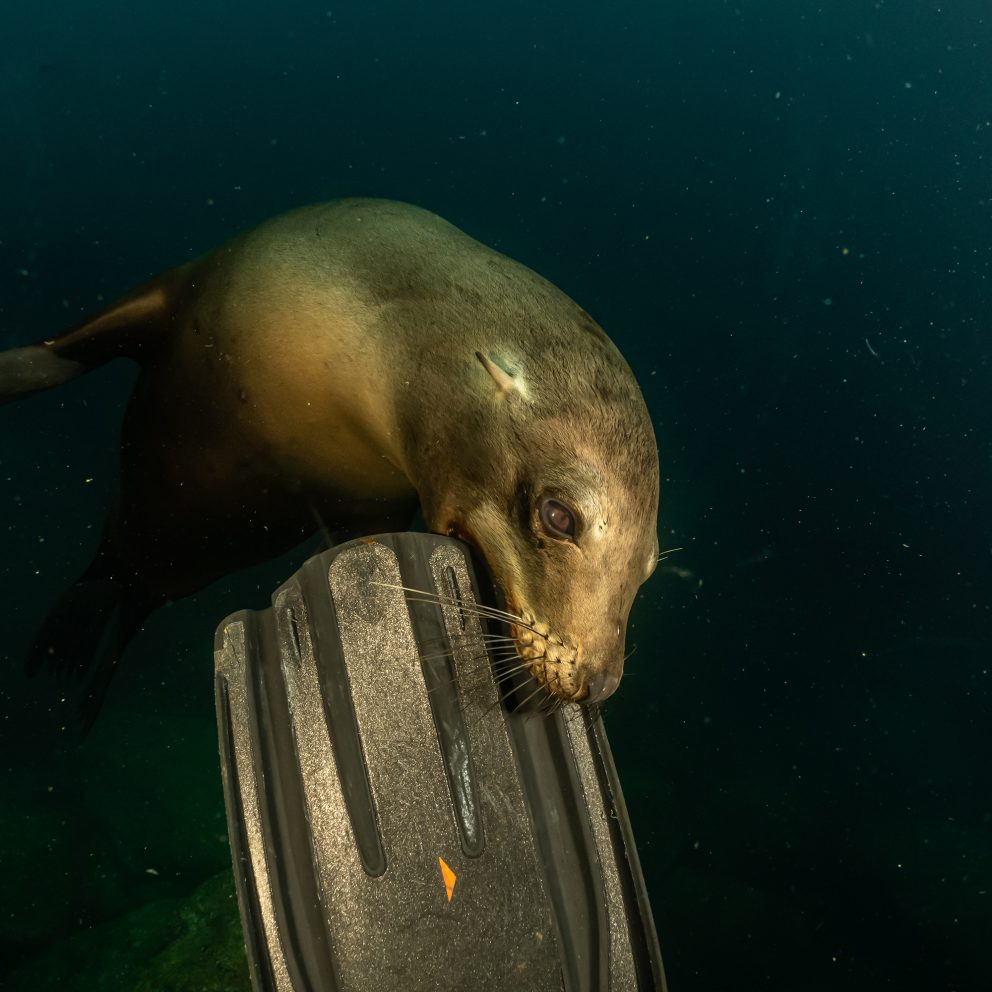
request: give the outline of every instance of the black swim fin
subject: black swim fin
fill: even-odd
[[[502,670],[487,627],[491,589],[464,544],[449,538],[410,532],[351,542],[310,559],[274,596],[271,609],[234,614],[218,628],[215,651],[220,748],[233,860],[252,979],[256,992],[400,992],[532,990],[536,992],[629,992],[666,989],[658,943],[624,805],[601,719],[580,706],[566,706],[546,715],[524,701],[535,685],[512,685],[514,664]]]

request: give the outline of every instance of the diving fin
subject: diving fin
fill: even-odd
[[[254,992],[470,992],[643,992],[666,989],[657,938],[620,788],[600,717],[580,706],[568,705],[545,715],[522,703],[526,687],[511,688],[511,702],[500,699],[516,665],[502,671],[485,626],[497,593],[465,544],[437,535],[403,533],[353,541],[315,556],[275,592],[270,609],[235,613],[218,628],[215,647],[217,713],[229,835]]]

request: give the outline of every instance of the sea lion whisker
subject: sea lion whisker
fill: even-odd
[[[476,644],[471,641],[467,641],[463,643],[453,642],[449,648],[418,655],[422,659],[453,656],[456,650],[462,653],[473,653],[482,654],[510,649],[512,647],[515,652],[519,646],[515,638],[505,638],[498,641]],[[475,652],[470,652],[473,647],[480,649]]]
[[[547,715],[552,716],[565,709],[566,705],[571,701],[562,684],[561,679],[561,675],[560,670],[555,672],[555,679],[557,683],[559,692],[552,694],[553,704],[550,711]]]
[[[497,698],[494,702],[487,706],[478,714],[477,718],[473,723],[477,725],[498,707],[502,704],[502,698]]]
[[[527,671],[530,667],[527,663],[523,663],[498,671],[493,671],[493,682],[499,687],[506,683],[516,675],[523,671]]]
[[[547,677],[547,667],[545,664],[544,669],[544,684],[548,691],[546,699],[541,701],[538,706],[545,719],[554,713],[556,702],[559,696],[551,691],[551,683]],[[555,679],[561,689],[560,677],[556,671]]]
[[[459,610],[466,615],[473,615],[503,620],[545,636],[532,625],[525,622],[521,616],[505,610],[476,603],[468,604],[461,600],[424,590],[397,584],[374,581],[372,584],[387,588],[398,590],[421,597],[417,599],[407,596],[408,601],[417,602],[427,602],[439,605],[450,606]]]
[[[519,639],[511,635],[501,634],[479,634],[476,632],[468,633],[461,634],[450,635],[448,639],[452,644],[470,643],[480,639],[487,644],[494,644],[500,642],[515,642]]]
[[[493,670],[487,665],[483,664],[473,668],[461,668],[457,674],[449,678],[441,679],[436,686],[427,691],[432,692],[441,687],[451,685],[457,682],[466,688],[485,684],[487,680],[486,675]],[[498,685],[517,672],[530,666],[528,662],[523,662],[510,668],[499,672],[493,672],[493,681]],[[497,659],[498,664],[506,664],[511,658],[501,660]]]
[[[543,690],[546,691],[546,685],[539,682],[537,688],[515,707],[515,712],[521,710],[532,699]]]
[[[516,689],[515,685],[510,685],[510,687],[503,692],[499,693],[495,701],[484,709],[479,715],[479,722],[498,707],[503,704]]]
[[[498,662],[521,657],[518,645],[508,643],[488,647],[480,646],[481,650],[470,652],[463,648],[452,648],[419,655],[420,660],[433,660],[441,658],[448,658],[454,661],[457,653],[460,658],[459,664],[464,666],[468,663],[478,662],[475,667],[484,668],[487,662]]]
[[[528,630],[540,636],[546,636],[534,625],[524,620],[518,615],[488,607],[472,607],[462,604],[458,607],[465,616],[476,616],[492,620],[496,620]]]
[[[513,635],[493,631],[466,630],[462,631],[456,631],[449,633],[448,639],[452,641],[459,640],[472,640],[480,638],[487,640],[499,638],[510,639],[515,639]]]
[[[498,661],[517,657],[521,657],[517,646],[508,644],[491,646],[487,648],[481,645],[479,650],[472,651],[462,648],[455,648],[428,653],[418,656],[423,660],[432,660],[441,658],[458,659],[459,664],[463,666],[477,663],[478,667],[485,667],[486,661]]]
[[[530,667],[530,663],[526,661],[518,661],[519,655],[508,655],[501,658],[495,659],[495,668],[494,675],[497,681],[501,681],[518,671],[526,669]],[[512,668],[507,667],[516,662]]]
[[[471,678],[454,676],[444,679],[439,680],[432,686],[427,689],[428,696],[442,689],[448,689],[457,684],[463,690],[469,692],[485,687],[486,681],[481,675],[481,673],[475,672]]]
[[[448,602],[441,600],[429,600],[440,605],[449,605],[459,610],[465,616],[476,616],[488,619],[498,620],[521,627],[538,633],[537,628],[526,622],[519,615],[495,608],[476,604],[471,605],[454,601]]]
[[[419,655],[420,661],[426,661],[435,660],[441,658],[454,658],[454,652],[449,649]],[[484,652],[480,652],[480,657],[484,656]]]
[[[520,671],[524,670],[528,670],[532,667],[530,662],[525,661],[516,665],[501,670],[495,674],[495,680],[500,683]]]
[[[322,516],[312,500],[308,502],[309,508],[327,549],[333,548],[336,543],[325,522]]]
[[[373,580],[371,584],[390,589],[397,590],[423,597],[425,601],[460,607],[466,605],[462,599],[443,595],[431,590],[421,589],[400,584],[383,582],[378,580]],[[476,603],[475,606],[483,606]]]
[[[520,673],[511,673],[495,681],[496,688],[501,702],[506,699],[521,687],[515,680],[512,680],[512,676]]]
[[[525,661],[521,661],[516,664],[511,664],[513,658],[497,659],[496,663],[490,670],[496,683],[501,683],[515,675],[530,668],[530,662]],[[474,671],[479,672],[485,671],[485,667],[480,667]]]
[[[520,656],[521,646],[519,643],[512,641],[504,642],[487,645],[480,645],[488,656],[493,658]],[[479,656],[478,652],[474,652],[472,656]],[[458,647],[459,652],[466,649]]]
[[[552,716],[565,707],[567,699],[561,681],[560,671],[554,675],[558,684],[559,692],[552,697],[554,701],[549,716]]]
[[[408,602],[418,602],[450,607],[458,610],[468,616],[474,615],[491,619],[503,620],[523,626],[529,626],[518,615],[478,604],[468,604],[434,594],[429,594],[414,590],[419,596],[419,599],[411,595],[406,596]],[[398,586],[392,586],[392,588],[403,588]],[[384,583],[375,583],[381,585],[388,585]]]
[[[680,551],[685,550],[685,547],[677,547],[662,551],[654,561],[659,562],[665,558],[674,553]]]
[[[492,661],[498,662],[521,657],[518,645],[507,644],[494,647],[487,651],[485,657]],[[485,659],[480,656],[480,661]]]

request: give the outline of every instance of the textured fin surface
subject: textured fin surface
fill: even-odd
[[[62,384],[74,378],[86,370],[86,366],[76,361],[59,357],[44,346],[34,345],[0,352],[0,404],[12,401],[27,395]]]
[[[497,591],[480,584],[468,546],[439,535],[403,533],[359,539],[313,557],[273,595],[270,609],[235,613],[220,626],[215,642],[215,684],[222,772],[235,876],[255,992],[349,992],[467,990],[482,992],[665,992],[665,980],[648,899],[601,720],[575,704],[548,712],[526,702],[533,695],[529,676],[518,676],[509,700],[483,619]]]

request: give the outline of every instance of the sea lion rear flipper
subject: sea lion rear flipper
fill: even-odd
[[[175,273],[171,272],[126,295],[98,314],[76,325],[57,338],[0,352],[0,405],[64,383],[117,357],[139,358],[144,348],[151,345],[168,326],[167,314],[171,283],[175,283]]]

